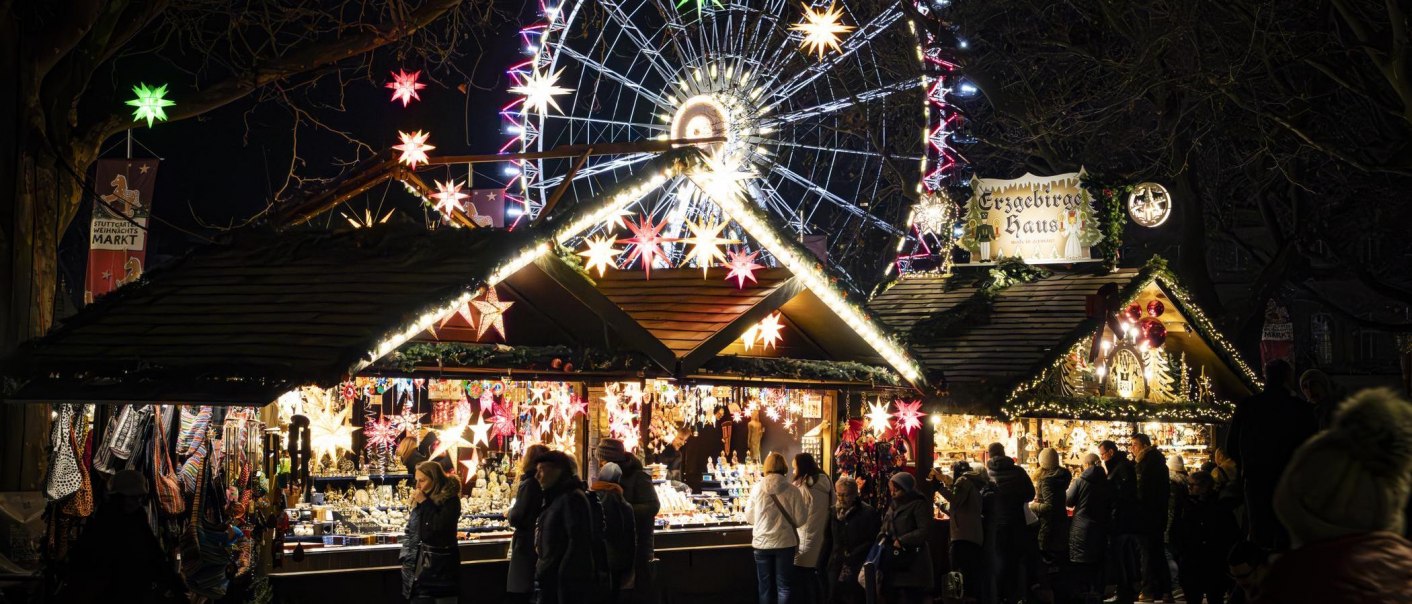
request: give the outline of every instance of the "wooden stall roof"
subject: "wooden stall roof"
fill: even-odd
[[[1104,274],[1094,272],[1060,273],[1029,283],[1017,284],[999,292],[986,323],[974,325],[953,336],[937,341],[913,342],[912,349],[919,362],[932,374],[940,373],[948,385],[965,384],[1005,387],[1036,374],[1040,369],[1039,364],[1057,347],[1069,342],[1075,331],[1085,326],[1092,328],[1086,308],[1087,299],[1105,285],[1127,286],[1140,276],[1138,269],[1123,269]],[[977,292],[974,277],[957,276],[968,283],[946,291],[947,276],[921,276],[905,278],[869,302],[869,307],[884,324],[905,337],[916,323],[932,315],[951,310]]]
[[[792,276],[785,268],[756,271],[757,284],[747,283],[748,287],[741,289],[725,279],[726,269],[711,268],[704,279],[700,269],[657,270],[649,280],[642,271],[614,270],[595,280],[597,288],[679,357],[684,357],[766,299]]]
[[[116,400],[136,396],[120,384],[200,383],[211,388],[208,399],[227,391],[233,404],[265,404],[295,384],[334,384],[367,358],[378,344],[430,309],[445,305],[463,293],[480,286],[489,273],[530,238],[527,234],[483,229],[441,229],[429,232],[421,226],[386,225],[344,232],[304,231],[247,233],[234,242],[205,247],[92,304],[45,337],[25,345],[4,366],[5,373],[30,382],[4,398],[17,401],[72,400],[86,392],[78,384],[91,383],[90,402],[103,402],[104,392],[120,392]]]

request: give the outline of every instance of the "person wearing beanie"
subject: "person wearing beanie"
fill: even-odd
[[[887,485],[893,502],[884,516],[879,538],[892,547],[889,560],[882,570],[882,587],[890,604],[920,604],[930,601],[930,593],[934,585],[933,570],[928,542],[933,520],[933,511],[930,499],[916,491],[916,478],[903,470],[891,475]]]
[[[1108,540],[1111,530],[1114,492],[1101,465],[1100,456],[1090,453],[1082,458],[1083,470],[1067,489],[1065,502],[1074,509],[1069,536],[1069,559],[1074,565],[1078,596],[1083,597],[1093,596],[1101,600],[1104,585],[1102,579]]]
[[[660,508],[660,503],[650,476],[636,456],[627,451],[621,439],[605,438],[600,440],[596,448],[596,456],[600,466],[609,463],[614,463],[620,467],[622,474],[620,483],[625,501],[633,507],[636,542],[635,549],[633,594],[627,594],[627,599],[636,601],[644,599],[638,595],[649,593],[651,588],[648,584],[651,578],[649,566],[654,554],[655,517]]]
[[[840,604],[863,604],[868,598],[857,579],[872,546],[876,543],[880,525],[880,516],[874,508],[861,499],[857,483],[852,477],[842,476],[834,484],[835,501],[830,520],[831,553],[828,557],[826,577],[831,586],[828,602]]]
[[[1068,558],[1069,526],[1070,521],[1066,506],[1066,493],[1072,481],[1072,473],[1061,465],[1057,451],[1051,447],[1040,451],[1040,470],[1037,487],[1038,495],[1029,505],[1038,518],[1039,525],[1038,542],[1042,562],[1050,572],[1057,572]]]
[[[1007,455],[1003,445],[999,443],[993,443],[988,447],[987,474],[994,485],[997,501],[988,535],[994,535],[993,560],[996,564],[991,571],[997,585],[998,601],[1004,603],[1017,602],[1025,596],[1022,562],[1023,556],[1034,546],[1029,540],[1025,510],[1026,506],[1037,494],[1031,477]]]
[[[1166,459],[1169,482],[1169,497],[1167,507],[1167,520],[1164,536],[1170,577],[1179,577],[1181,573],[1180,569],[1182,562],[1173,544],[1177,538],[1176,534],[1183,529],[1183,515],[1188,506],[1189,494],[1188,473],[1184,458],[1177,453]]]
[[[600,467],[597,478],[590,487],[588,495],[592,501],[596,500],[602,511],[604,528],[605,558],[604,562],[609,574],[610,602],[618,602],[622,591],[633,587],[634,581],[633,567],[635,559],[636,534],[632,507],[625,500],[621,486],[622,470],[616,463],[610,462]]]
[[[1412,489],[1412,405],[1391,390],[1379,388],[1361,391],[1340,405],[1329,430],[1315,436],[1298,449],[1277,486],[1274,504],[1279,520],[1288,528],[1294,549],[1275,560],[1261,584],[1261,603],[1292,602],[1348,602],[1375,603],[1412,602],[1412,543],[1401,536],[1404,526],[1403,508]]]

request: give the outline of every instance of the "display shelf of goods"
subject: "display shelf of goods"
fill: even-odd
[[[745,522],[744,507],[756,482],[760,479],[761,471],[757,463],[734,463],[714,458],[708,460],[707,469],[702,478],[700,492],[693,493],[683,485],[669,481],[657,481],[655,487],[661,506],[656,519],[657,526],[661,528],[684,528],[729,525],[740,525]]]

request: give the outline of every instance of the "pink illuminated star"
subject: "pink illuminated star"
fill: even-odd
[[[401,100],[405,108],[413,100],[420,100],[417,90],[425,88],[425,84],[418,82],[420,71],[408,73],[402,70],[396,73],[392,73],[393,81],[386,84],[385,87],[393,90],[392,98],[393,102]]]
[[[903,431],[909,434],[920,428],[921,424],[920,419],[923,414],[920,410],[922,403],[921,399],[909,402],[897,401],[895,404],[897,411],[891,415],[896,419]]]
[[[650,278],[651,269],[656,260],[661,259],[670,266],[663,245],[675,241],[675,239],[662,237],[660,233],[662,229],[666,224],[665,220],[654,224],[650,216],[644,216],[637,224],[629,220],[627,226],[633,233],[633,237],[620,240],[619,243],[630,245],[631,249],[627,253],[623,266],[626,267],[636,260],[640,260],[647,277]]]
[[[747,279],[754,283],[759,283],[753,273],[757,269],[764,268],[755,261],[759,254],[759,250],[748,254],[738,251],[729,251],[727,264],[730,270],[725,279],[729,280],[733,278],[737,280],[737,287],[743,289],[744,283]]]

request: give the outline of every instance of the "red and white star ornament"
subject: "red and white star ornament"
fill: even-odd
[[[408,133],[399,131],[399,137],[402,144],[393,146],[393,149],[402,151],[398,161],[414,169],[420,164],[424,164],[428,162],[427,152],[437,147],[425,144],[430,134],[419,130],[412,133]]]
[[[454,211],[465,211],[463,200],[470,196],[462,191],[462,184],[453,179],[449,182],[434,181],[438,191],[431,196],[437,200],[434,208],[449,219]]]
[[[503,340],[506,335],[504,324],[504,312],[513,306],[514,302],[500,300],[494,286],[486,288],[482,298],[474,299],[471,303],[480,314],[480,318],[477,328],[477,338],[483,337],[492,326]]]
[[[649,280],[653,264],[659,259],[671,266],[664,249],[663,245],[677,239],[662,237],[660,233],[666,224],[666,219],[654,224],[650,216],[644,216],[637,222],[628,221],[627,226],[634,236],[630,238],[619,240],[619,243],[631,246],[622,266],[626,267],[635,261],[641,261],[641,265]]]
[[[366,441],[366,449],[376,449],[380,447],[392,447],[400,434],[399,430],[394,429],[392,420],[386,417],[366,420],[363,431]]]
[[[759,254],[759,250],[748,254],[740,251],[728,251],[727,266],[730,270],[725,279],[727,280],[736,279],[738,289],[743,289],[744,283],[747,279],[753,283],[758,283],[753,271],[764,267],[755,261]]]
[[[391,101],[396,102],[400,100],[405,108],[413,100],[420,100],[418,90],[427,87],[418,81],[420,71],[408,73],[404,70],[400,70],[391,74],[394,81],[387,83],[385,87],[393,90]]]
[[[921,427],[921,423],[920,419],[923,414],[920,410],[922,403],[921,399],[909,402],[901,401],[894,402],[897,409],[897,411],[891,416],[897,420],[898,424],[904,432],[910,434]]]

